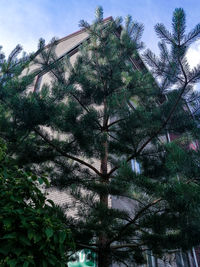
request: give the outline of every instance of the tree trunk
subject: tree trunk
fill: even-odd
[[[107,234],[106,232],[102,232],[99,236],[99,244],[98,261],[98,267],[109,267],[110,265],[110,258],[109,251],[107,245]],[[100,196],[100,202],[104,204],[108,207],[108,194],[105,194]]]
[[[110,260],[108,250],[107,252],[105,247],[105,250],[103,247],[102,250],[100,248],[98,255],[98,267],[109,267],[110,265]]]
[[[108,184],[109,180],[107,176],[108,155],[108,148],[107,129],[107,107],[106,100],[104,100],[104,109],[103,128],[103,133],[105,138],[103,143],[102,146],[103,148],[101,160],[101,170],[100,170],[104,177],[101,179],[101,183],[106,184],[104,185]],[[99,243],[98,262],[98,267],[109,267],[110,265],[109,250],[107,246],[107,234],[104,230],[99,236]],[[100,203],[108,207],[108,196],[107,189],[106,191],[100,194]]]

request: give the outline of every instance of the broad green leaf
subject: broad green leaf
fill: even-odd
[[[12,260],[8,260],[8,262],[7,262],[9,266],[10,267],[15,267],[17,263],[17,259],[10,259]]]
[[[38,178],[39,184],[43,184],[44,182],[42,178]]]
[[[16,238],[16,234],[14,231],[13,233],[9,233],[3,236],[2,239],[12,239]]]
[[[51,228],[46,228],[45,232],[48,239],[53,236],[53,229]]]
[[[66,232],[60,232],[59,235],[59,240],[61,244],[63,243],[66,238]]]
[[[29,266],[29,262],[25,261],[27,262],[24,262],[23,267],[28,267]]]

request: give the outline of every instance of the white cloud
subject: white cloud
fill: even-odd
[[[195,67],[196,65],[200,64],[200,40],[196,42],[189,48],[189,49],[187,53],[187,59],[189,63],[191,68]]]
[[[187,55],[187,59],[191,69],[194,67],[196,67],[199,63],[200,65],[200,40],[197,41],[189,48],[186,57]],[[194,90],[196,91],[200,91],[200,85],[199,83],[194,85]]]

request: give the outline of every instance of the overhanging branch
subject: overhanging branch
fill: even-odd
[[[188,83],[186,82],[179,95],[175,103],[168,116],[160,128],[150,137],[144,143],[137,152],[130,156],[126,161],[127,162],[128,162],[132,159],[139,155],[148,144],[163,130],[171,118],[177,107],[182,96],[185,91],[185,89]],[[108,173],[108,177],[109,176],[119,168],[119,166],[117,166],[110,170],[110,172]]]
[[[136,222],[143,213],[151,207],[155,205],[161,201],[162,199],[163,198],[159,198],[155,200],[147,205],[138,212],[132,220],[123,227],[122,228],[115,237],[110,240],[109,243],[110,244],[115,241],[119,239],[117,238],[120,238],[123,233],[128,227]]]
[[[35,133],[37,134],[47,143],[54,149],[63,156],[67,158],[71,159],[82,164],[82,165],[86,166],[95,172],[97,175],[102,176],[102,174],[94,167],[90,164],[81,159],[71,155],[65,152],[57,146],[50,141],[46,136],[41,133],[38,129],[34,128]]]

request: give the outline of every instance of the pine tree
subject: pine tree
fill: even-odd
[[[150,250],[158,257],[169,249],[188,249],[198,244],[200,235],[200,224],[199,151],[189,149],[190,143],[199,140],[200,133],[195,120],[187,109],[186,101],[193,93],[193,88],[200,78],[200,65],[191,70],[185,56],[189,47],[200,35],[200,23],[186,35],[185,14],[181,8],[175,9],[172,21],[172,32],[168,31],[163,24],[157,24],[155,29],[159,38],[160,57],[147,50],[142,57],[150,66],[149,72],[140,59],[139,50],[144,46],[140,39],[144,27],[128,16],[123,26],[121,18],[103,22],[103,10],[98,7],[95,22],[91,25],[82,20],[80,24],[88,33],[88,39],[82,45],[75,63],[72,67],[68,58],[58,59],[55,52],[56,44],[55,40],[46,48],[43,40],[40,41],[39,50],[34,56],[34,61],[39,67],[30,75],[20,75],[16,72],[4,83],[2,77],[0,98],[2,112],[0,117],[1,135],[8,143],[9,150],[23,168],[30,168],[38,174],[47,172],[53,186],[62,190],[67,189],[78,202],[77,211],[78,219],[67,216],[66,221],[72,230],[77,249],[88,248],[98,254],[98,266],[107,267],[113,262],[121,262],[128,266],[142,263],[144,259],[144,252]],[[52,76],[52,86],[45,85],[40,91],[27,91],[35,75],[47,69]],[[129,203],[129,210],[115,208],[109,205],[109,196]],[[180,136],[170,143],[166,142],[166,136],[170,133]],[[131,161],[140,165],[140,172],[131,169]],[[7,74],[3,69],[5,62],[1,62],[3,77]]]

